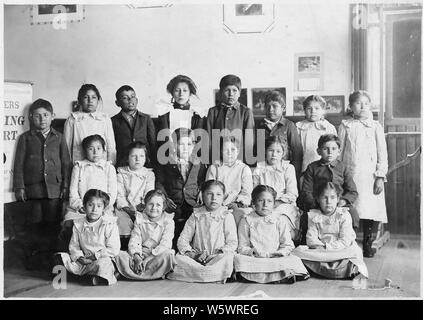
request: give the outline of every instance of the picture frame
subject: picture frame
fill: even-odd
[[[240,96],[238,100],[240,103],[246,106],[248,106],[247,102],[248,104],[247,90],[246,88],[242,88],[240,94]],[[215,89],[213,90],[215,105],[218,105],[220,102],[220,98],[219,89]]]
[[[262,33],[271,31],[273,29],[275,20],[275,5],[271,3],[233,3],[229,4],[223,4],[223,28],[228,33],[242,34],[245,33]]]
[[[266,94],[267,94],[272,91],[277,91],[281,92],[284,97],[286,102],[286,88],[284,87],[278,87],[270,88],[272,87],[268,87],[266,88],[253,88],[251,89],[252,97],[252,108],[254,116],[259,117],[263,117],[266,115],[265,102],[264,104]]]
[[[83,5],[71,4],[48,4],[44,5],[31,5],[30,11],[31,25],[51,24],[55,23],[60,24],[64,24],[68,22],[79,22],[85,19],[85,9]]]
[[[325,114],[339,114],[346,113],[345,104],[345,95],[324,95],[320,96],[326,101],[326,107]],[[307,96],[293,96],[293,116],[305,116],[303,107],[303,103]]]
[[[324,66],[324,56],[322,52],[312,52],[308,53],[299,53],[295,54],[294,77],[295,82],[294,85],[295,90],[300,91],[322,91],[324,88],[323,84]]]

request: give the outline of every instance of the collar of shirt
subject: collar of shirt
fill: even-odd
[[[322,119],[314,122],[306,120],[298,122],[297,121],[297,126],[299,129],[306,130],[311,129],[309,128],[314,127],[319,130],[326,130],[328,126],[328,122],[326,119]]]
[[[272,129],[273,129],[273,127],[280,124],[281,125],[285,126],[286,124],[286,120],[282,115],[281,117],[278,121],[274,122],[266,118],[263,119],[265,124]]]
[[[76,121],[80,121],[84,120],[88,118],[92,118],[96,120],[102,120],[107,116],[104,114],[96,111],[91,113],[87,113],[79,111],[72,113],[71,114],[75,119]]]
[[[278,214],[275,214],[273,211],[271,214],[264,216],[259,215],[255,210],[250,213],[251,214],[246,215],[246,219],[252,219],[266,222],[267,223],[276,223],[278,219]]]
[[[176,102],[174,102],[173,105],[174,109],[188,110],[190,109],[190,105],[188,101],[186,104],[182,105]]]
[[[257,164],[257,168],[264,170],[284,172],[284,171],[289,163],[289,161],[285,160],[281,160],[281,162],[275,167],[271,166],[273,165],[268,165],[266,161],[258,162]]]
[[[122,116],[126,119],[128,119],[132,118],[133,121],[135,119],[138,112],[138,110],[134,110],[131,114],[130,112],[129,114],[122,111],[121,112]]]
[[[102,220],[101,216],[97,221],[93,222],[89,222],[85,217],[85,219],[83,223],[83,230],[86,231],[94,231],[94,229]]]
[[[198,218],[203,215],[209,216],[214,219],[216,220],[220,220],[224,219],[227,211],[228,210],[226,206],[222,206],[220,207],[216,210],[212,212],[207,210],[205,206],[201,206],[193,209],[193,213]]]
[[[224,109],[235,109],[235,110],[239,109],[240,105],[239,101],[238,101],[233,105],[231,106],[226,104],[222,102],[221,105]]]
[[[50,133],[55,135],[57,136],[58,134],[56,130],[54,128],[50,127],[50,129],[45,133],[44,134],[39,131],[35,129],[31,129],[30,132],[31,136],[32,134],[33,136],[38,134],[39,133],[40,133],[46,138]]]
[[[166,216],[165,218],[166,213],[164,211],[158,220],[156,221],[152,221],[145,212],[146,211],[143,211],[140,216],[140,221],[143,223],[147,224],[158,225],[162,227],[164,226],[165,220]]]
[[[367,119],[359,119],[352,118],[344,120],[341,122],[344,123],[345,126],[349,127],[355,122],[360,122],[365,126],[370,128],[374,126],[375,122],[374,120],[369,118]]]
[[[105,168],[107,161],[108,160],[102,159],[98,162],[93,162],[86,159],[83,160],[79,162],[85,167],[88,166],[93,166],[102,167],[100,168],[105,169]]]
[[[332,168],[336,166],[338,164],[339,160],[340,159],[334,159],[336,160],[331,161],[333,162],[325,163],[321,160],[319,161],[319,165],[322,166],[328,166]]]

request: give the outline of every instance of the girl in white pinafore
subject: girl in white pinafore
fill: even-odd
[[[227,278],[231,277],[233,270],[233,263],[234,253],[238,245],[237,231],[233,215],[228,211],[227,207],[222,206],[225,190],[225,186],[220,181],[212,180],[208,180],[203,184],[202,191],[202,195],[204,206],[198,208],[194,208],[194,211],[187,221],[182,232],[178,238],[177,245],[179,252],[176,256],[176,266],[173,272],[168,273],[167,278],[173,280],[177,280],[189,282],[220,282],[225,283]]]
[[[94,135],[84,138],[82,144],[85,152],[86,158],[80,161],[76,161],[72,171],[70,186],[69,203],[64,219],[65,222],[83,217],[84,215],[82,198],[89,189],[98,189],[107,193],[110,199],[109,204],[105,209],[105,214],[113,216],[113,207],[116,200],[117,192],[117,184],[116,171],[111,162],[104,159],[105,147],[105,140],[99,135]]]
[[[175,261],[174,250],[171,249],[174,232],[174,223],[173,218],[174,214],[169,214],[165,212],[166,196],[159,190],[153,190],[148,192],[145,198],[145,208],[143,212],[137,214],[128,247],[128,252],[121,250],[115,261],[119,272],[126,278],[136,280],[150,280],[164,278],[166,274],[174,269],[175,265]]]
[[[72,113],[65,122],[63,134],[69,149],[71,160],[74,162],[84,159],[84,151],[82,146],[82,142],[85,137],[96,134],[102,136],[106,143],[105,148],[106,152],[104,156],[108,160],[114,164],[116,160],[116,144],[111,120],[109,116],[104,113],[97,111],[98,104],[101,99],[99,91],[95,85],[91,84],[83,84],[79,90],[77,100],[81,110]]]
[[[337,135],[336,128],[324,118],[326,103],[322,97],[318,95],[311,95],[306,98],[303,103],[303,106],[305,114],[305,120],[296,122],[296,124],[302,145],[303,149],[303,159],[301,172],[305,172],[309,164],[320,159],[320,156],[317,152],[319,138],[325,134],[332,134]]]
[[[349,96],[349,105],[353,113],[352,119],[343,120],[339,128],[339,136],[341,143],[341,154],[340,158],[351,172],[358,191],[358,197],[354,204],[359,216],[363,223],[363,249],[365,257],[373,257],[376,250],[372,249],[373,235],[377,228],[377,222],[387,223],[387,217],[384,190],[384,183],[388,169],[387,148],[383,129],[379,122],[373,120],[370,108],[371,106],[370,97],[368,93],[364,91],[356,91]]]
[[[350,279],[360,274],[368,278],[368,271],[366,265],[364,264],[362,251],[355,241],[356,235],[353,229],[351,216],[346,207],[338,207],[339,198],[341,193],[341,188],[332,182],[328,182],[319,186],[317,190],[317,200],[321,209],[313,209],[308,212],[308,228],[306,238],[307,246],[299,246],[292,253],[301,258],[305,266],[314,274],[332,279]]]
[[[234,216],[236,224],[237,226],[243,214],[248,214],[252,210],[250,206],[251,202],[251,194],[253,187],[252,173],[250,168],[240,160],[237,159],[240,148],[239,142],[234,136],[222,138],[221,151],[221,161],[211,165],[209,167],[206,174],[206,180],[217,180],[221,182],[225,185],[225,195],[223,205],[229,208]]]
[[[273,211],[277,192],[271,186],[259,185],[252,191],[252,199],[254,211],[242,218],[238,227],[238,236],[239,240],[238,253],[235,257],[235,270],[241,277],[250,281],[261,283],[277,283],[282,282],[293,283],[298,279],[307,279],[309,276],[307,271],[300,258],[289,254],[294,248],[294,244],[291,239],[290,228],[287,222],[280,214]]]
[[[144,209],[137,206],[144,203],[144,199],[147,193],[154,189],[155,177],[153,170],[144,166],[148,158],[147,148],[146,145],[140,142],[133,142],[128,147],[128,166],[118,168],[117,181],[117,191],[116,208],[115,212],[118,219],[118,225],[121,238],[129,238],[130,235],[133,228],[133,223],[137,210],[141,211]],[[121,249],[126,251],[126,247]]]
[[[90,189],[85,194],[83,198],[83,204],[86,215],[83,217],[74,221],[71,240],[70,240],[68,253],[59,253],[61,262],[69,272],[80,276],[87,275],[91,276],[91,281],[92,285],[105,284],[111,285],[116,283],[115,268],[112,260],[119,254],[120,246],[119,235],[115,217],[109,216],[104,216],[104,209],[108,206],[109,196],[105,192],[95,189]]]
[[[262,162],[258,162],[256,167],[253,172],[253,183],[254,187],[261,185],[266,185],[275,189],[277,193],[275,201],[275,211],[280,213],[287,223],[293,240],[298,240],[300,234],[299,230],[300,212],[296,205],[298,194],[297,183],[295,171],[295,167],[287,161],[282,160],[285,152],[283,145],[278,136],[270,136],[265,140],[266,161]]]

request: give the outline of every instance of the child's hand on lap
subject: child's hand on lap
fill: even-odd
[[[177,206],[172,199],[168,198],[166,202],[166,211],[169,212],[174,212],[172,211],[176,210]],[[169,210],[171,211],[168,211]]]
[[[238,208],[238,207],[237,203],[233,202],[234,203],[229,203],[227,206],[229,210],[233,210]]]
[[[15,192],[15,196],[17,201],[25,202],[27,199],[26,194],[24,189],[17,189]]]
[[[85,257],[81,257],[77,260],[80,264],[85,265],[87,265],[93,262],[93,260],[89,258]]]
[[[138,253],[134,255],[133,259],[133,263],[131,267],[131,269],[133,269],[135,273],[140,274],[144,271],[143,259],[142,258],[139,253],[138,255]]]
[[[383,190],[384,186],[384,178],[380,177],[377,177],[374,183],[373,190],[374,194],[376,195],[380,194]]]

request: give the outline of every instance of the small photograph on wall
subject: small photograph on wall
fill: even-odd
[[[242,88],[241,91],[240,96],[238,100],[240,103],[246,106],[248,106],[247,101],[248,103],[247,94],[247,90],[246,88]],[[214,89],[215,105],[218,105],[220,102],[221,101],[220,96],[219,89]]]
[[[345,98],[342,94],[338,96],[322,96],[323,98],[326,102],[326,113],[329,114],[334,114],[336,113],[340,114],[343,112],[345,104]]]
[[[285,100],[286,100],[286,89],[281,87],[277,88],[273,88],[253,88],[251,89],[252,93],[252,106],[254,116],[266,116],[265,101],[266,94],[267,94],[272,91],[277,91],[281,92]]]
[[[321,61],[321,57],[318,55],[314,56],[302,56],[298,57],[298,72],[303,73],[320,73],[321,68],[320,67]]]
[[[293,115],[296,116],[303,116],[305,115],[303,107],[303,103],[306,97],[304,96],[294,96],[293,99]]]
[[[31,6],[30,14],[31,20],[31,25],[38,24],[64,24],[67,22],[78,22],[84,19],[84,5],[71,5],[57,4],[55,5],[35,5]]]
[[[263,15],[263,5],[261,4],[236,4],[235,7],[235,12],[236,16],[246,16]]]

